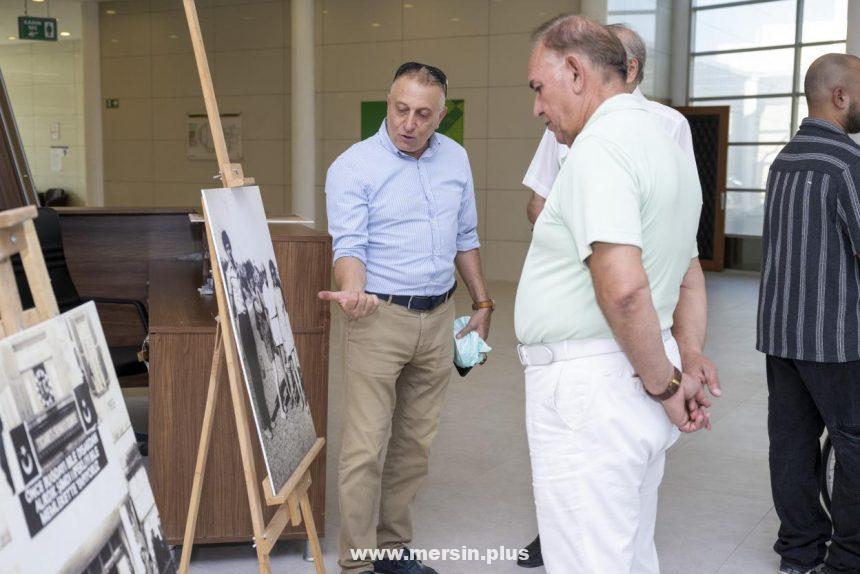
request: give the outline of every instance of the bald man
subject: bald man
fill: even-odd
[[[804,88],[810,112],[794,137],[775,159],[768,176],[763,239],[763,259],[756,349],[766,354],[769,407],[770,469],[774,505],[781,523],[775,549],[781,557],[781,574],[828,573],[860,573],[860,351],[860,148],[847,134],[860,132],[860,59],[842,54],[827,54],[814,61],[807,73]],[[837,458],[830,518],[821,507],[819,480],[820,465],[819,440],[825,427],[829,432]]]

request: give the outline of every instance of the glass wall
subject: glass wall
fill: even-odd
[[[726,234],[732,236],[760,236],[763,222],[764,188],[769,166],[807,113],[803,90],[805,71],[814,59],[825,53],[846,51],[848,0],[691,0],[689,105],[727,105],[731,107],[730,119],[726,209]]]

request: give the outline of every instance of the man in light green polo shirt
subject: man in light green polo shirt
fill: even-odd
[[[625,93],[626,59],[624,49],[612,33],[596,23],[580,16],[561,15],[537,29],[529,65],[529,84],[535,93],[535,114],[572,149],[536,225],[517,293],[515,319],[521,361],[526,367],[527,423],[537,512],[545,566],[550,574],[581,572],[655,574],[660,571],[653,536],[659,488],[667,449],[677,438],[679,430],[690,432],[710,426],[703,383],[712,383],[714,394],[719,394],[715,373],[680,373],[682,350],[697,367],[704,340],[706,310],[703,274],[697,260],[696,235],[701,207],[701,191],[694,166],[634,96]]]

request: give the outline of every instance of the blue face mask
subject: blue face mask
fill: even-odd
[[[481,339],[477,332],[473,331],[469,333],[461,339],[456,339],[456,335],[468,324],[470,317],[464,316],[454,320],[453,331],[455,346],[455,351],[454,362],[458,367],[469,368],[481,363],[486,359],[486,353],[492,350],[483,339]]]

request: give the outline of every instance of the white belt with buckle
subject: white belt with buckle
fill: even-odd
[[[564,361],[618,352],[622,350],[614,339],[586,339],[584,340],[570,340],[553,343],[543,343],[528,345],[517,345],[517,351],[520,362],[524,366],[544,366],[559,361]],[[672,337],[671,331],[667,329],[661,333],[664,343]]]

